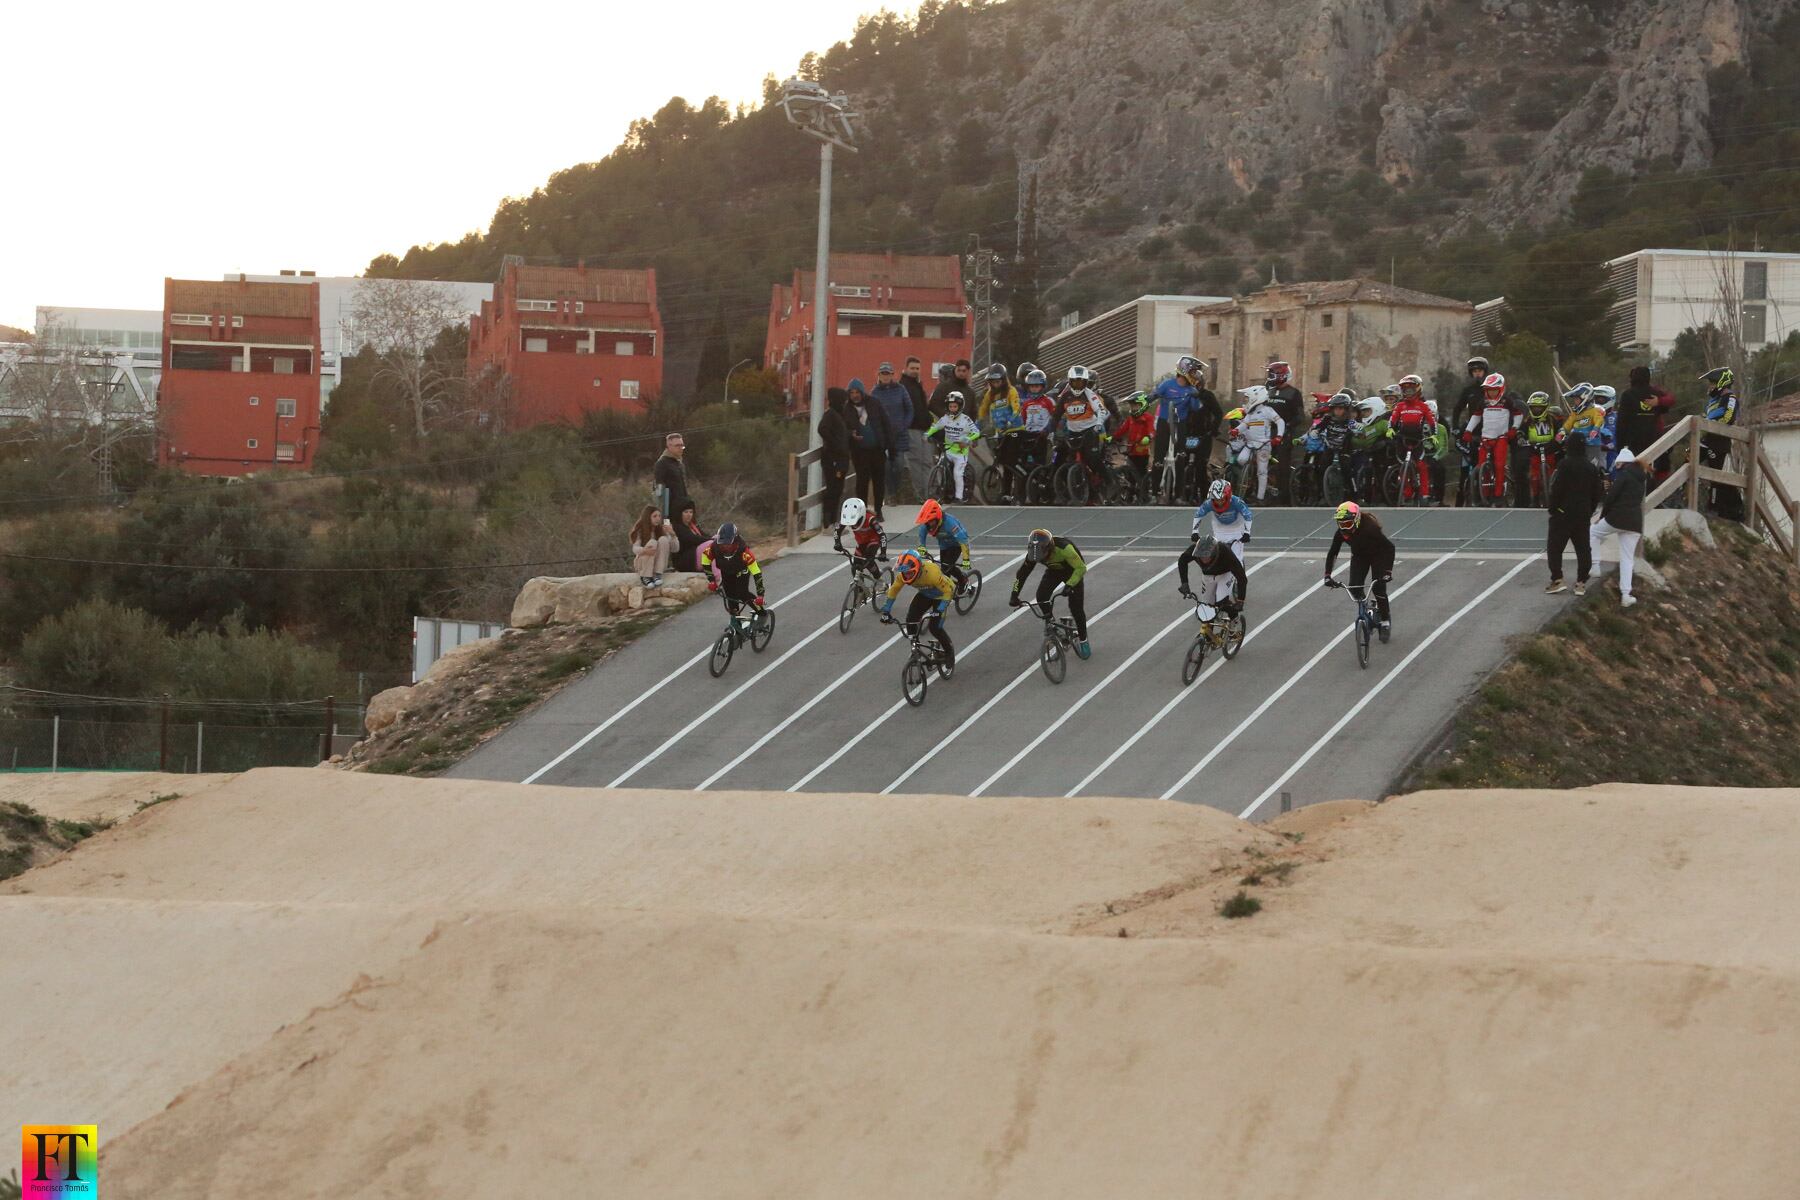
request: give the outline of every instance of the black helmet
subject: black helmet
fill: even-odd
[[[723,550],[729,550],[737,548],[741,543],[738,527],[732,522],[725,522],[719,528],[714,539],[714,545]]]
[[[1711,369],[1699,377],[1701,381],[1706,382],[1712,390],[1717,391],[1730,388],[1734,381],[1734,374],[1729,367],[1722,366]]]
[[[1216,539],[1210,535],[1201,535],[1193,547],[1193,557],[1204,565],[1211,566],[1217,559],[1220,547]]]
[[[1036,529],[1031,533],[1028,545],[1027,556],[1030,562],[1041,563],[1047,562],[1054,548],[1053,538],[1049,531],[1042,529]]]
[[[986,379],[993,382],[1005,382],[1008,377],[1007,371],[1003,364],[994,361],[986,371]]]
[[[1465,373],[1473,373],[1479,371],[1484,377],[1490,372],[1490,365],[1487,359],[1480,357],[1473,357],[1466,362]]]
[[[939,364],[936,374],[939,379],[946,381],[955,378],[955,364],[949,363]]]

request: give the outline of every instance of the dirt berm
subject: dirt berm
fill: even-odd
[[[0,1034],[0,1122],[98,1121],[106,1190],[119,1197],[509,1196],[706,1197],[1792,1197],[1800,1171],[1800,934],[1800,792],[1608,786],[1572,792],[1447,792],[1302,810],[1270,826],[1246,826],[1215,810],[1156,801],[606,792],[290,770],[252,772],[144,810],[0,888],[9,1018]],[[1242,890],[1262,911],[1227,921],[1218,906]]]

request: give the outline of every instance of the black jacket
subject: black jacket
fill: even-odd
[[[1304,430],[1306,410],[1304,396],[1294,385],[1288,384],[1271,390],[1271,399],[1280,413],[1290,433]]]
[[[975,386],[973,381],[960,381],[953,378],[939,381],[926,403],[931,421],[943,417],[948,410],[944,399],[952,392],[961,392],[964,397],[963,411],[974,417],[980,396],[980,392]],[[928,424],[919,428],[929,428]]]
[[[1479,411],[1484,404],[1484,395],[1480,381],[1471,381],[1460,393],[1452,413],[1452,434],[1459,436],[1466,429],[1469,418]]]
[[[872,398],[866,398],[860,409],[853,401],[845,406],[842,416],[849,430],[851,449],[885,454],[893,448],[895,441],[894,434],[883,406]]]
[[[1620,443],[1638,454],[1650,446],[1659,435],[1664,411],[1668,400],[1668,395],[1646,384],[1630,386],[1620,395],[1618,405],[1617,433]]]
[[[1601,503],[1601,518],[1616,529],[1641,533],[1643,529],[1643,503],[1646,493],[1646,479],[1641,464],[1634,461],[1619,469]]]
[[[828,390],[828,406],[818,425],[824,455],[827,459],[848,462],[851,447],[848,427],[844,418],[843,409],[847,401],[847,393],[842,389],[833,388]]]
[[[677,547],[670,563],[674,570],[693,572],[698,571],[698,548],[710,538],[710,534],[696,527],[691,527],[675,519],[671,523],[677,542]]]
[[[1360,561],[1368,563],[1378,571],[1392,570],[1396,550],[1377,519],[1371,514],[1364,512],[1356,529],[1347,533],[1342,528],[1337,529],[1327,555],[1325,569],[1327,576],[1333,571],[1341,546],[1350,546],[1353,563]]]
[[[1195,426],[1188,432],[1207,441],[1216,436],[1223,423],[1223,410],[1215,394],[1209,389],[1202,387],[1197,390],[1196,403],[1189,419]],[[1289,421],[1290,433],[1295,429],[1294,423]]]
[[[1605,485],[1601,469],[1589,460],[1582,447],[1574,445],[1562,458],[1550,481],[1546,502],[1547,509],[1553,517],[1569,523],[1587,523],[1604,497]]]
[[[912,403],[912,416],[909,429],[920,431],[928,429],[932,423],[932,417],[926,405],[927,395],[921,382],[903,373],[898,380],[908,393]]]
[[[657,487],[667,491],[665,514],[673,520],[684,502],[689,499],[684,463],[665,452],[655,463],[653,469],[653,480]]]

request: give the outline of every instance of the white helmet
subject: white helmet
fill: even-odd
[[[1438,404],[1435,399],[1427,399],[1424,404],[1434,421],[1438,420],[1439,413]]]
[[[1383,416],[1387,410],[1387,403],[1380,396],[1371,396],[1364,399],[1359,406],[1359,410],[1362,414],[1364,420],[1372,420]]]
[[[867,509],[865,501],[858,497],[851,497],[843,500],[840,511],[840,525],[847,527],[853,527],[860,523],[866,515]]]
[[[1087,366],[1075,365],[1068,369],[1066,378],[1071,385],[1078,382],[1084,385],[1092,380],[1092,374]]]
[[[1597,385],[1592,388],[1589,398],[1591,403],[1605,410],[1613,407],[1617,401],[1616,389],[1609,385]]]
[[[1259,384],[1250,386],[1239,390],[1238,394],[1246,398],[1246,402],[1243,407],[1247,410],[1261,404],[1269,403],[1270,393],[1267,387]]]

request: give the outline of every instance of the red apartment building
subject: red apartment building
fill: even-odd
[[[509,260],[504,267],[492,301],[483,302],[479,313],[471,318],[468,358],[469,377],[507,388],[509,425],[515,429],[547,422],[579,423],[587,411],[638,409],[661,393],[664,351],[654,269],[624,270],[530,266]]]
[[[304,469],[311,465],[320,433],[320,308],[318,284],[255,282],[238,280],[208,281],[165,279],[161,377],[158,393],[158,462],[203,475],[241,475],[274,467]]]
[[[898,372],[909,355],[921,358],[924,387],[930,392],[936,365],[968,357],[972,350],[972,314],[965,298],[958,256],[896,256],[889,254],[832,254],[828,292],[826,379],[830,386],[842,386],[857,376],[873,389],[878,364],[890,360]],[[792,285],[773,285],[764,364],[779,373],[790,412],[805,410],[811,393],[814,271],[796,269]]]

